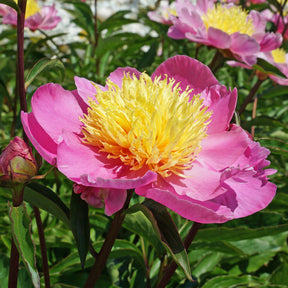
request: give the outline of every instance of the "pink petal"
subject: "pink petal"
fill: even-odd
[[[227,33],[215,28],[211,27],[209,27],[208,32],[208,40],[210,44],[211,45],[217,48],[222,49],[229,49],[231,45],[231,37]]]
[[[259,211],[265,208],[272,200],[275,195],[276,191],[276,185],[269,182],[263,186],[261,179],[255,176],[255,172],[251,170],[242,171],[235,169],[227,169],[223,174],[223,185],[225,185],[228,190],[227,194],[220,197],[217,200],[218,203],[223,203],[228,196],[232,194],[229,201],[225,201],[230,204],[231,209],[233,210],[234,218],[238,218],[247,216]],[[233,198],[234,204],[231,201]]]
[[[83,112],[72,92],[65,90],[59,85],[50,83],[42,86],[35,92],[32,98],[31,103],[33,114],[39,124],[45,131],[53,140],[54,142],[59,143],[63,130],[72,131],[78,133],[80,132],[82,123],[79,121],[79,117],[83,115]]]
[[[237,90],[233,88],[233,91],[228,91],[226,87],[221,85],[214,85],[209,88],[205,89],[201,94],[201,98],[204,99],[203,104],[209,107],[208,111],[212,111],[211,122],[208,127],[207,133],[209,135],[227,130],[230,124],[230,122],[234,114],[236,106],[237,98]]]
[[[135,191],[138,195],[152,199],[157,202],[165,206],[187,219],[201,223],[222,223],[232,219],[232,214],[229,208],[223,207],[219,204],[211,202],[206,202],[208,203],[193,200],[185,195],[178,195],[174,193],[169,186],[167,187],[168,184],[163,181],[165,183],[158,183],[154,185],[150,184],[146,186],[137,187]],[[219,212],[216,210],[220,210]]]
[[[127,192],[126,190],[116,189],[109,189],[109,191],[105,200],[105,214],[109,216],[115,213],[120,210],[123,206],[125,202],[127,196]]]
[[[138,78],[141,74],[137,69],[129,67],[124,67],[126,68],[118,68],[110,74],[108,78],[120,88],[122,87],[122,80],[125,74],[129,73],[130,76],[134,75]]]
[[[271,51],[276,49],[280,47],[282,43],[283,39],[281,34],[277,33],[266,33],[264,37],[262,39],[260,45],[262,53],[263,52]]]
[[[75,76],[74,78],[75,84],[77,88],[78,93],[85,103],[88,104],[88,100],[91,99],[97,102],[96,97],[97,91],[94,85],[100,86],[100,88],[104,88],[101,90],[105,90],[105,89],[102,85],[102,87],[99,85],[91,81],[84,78]]]
[[[237,159],[243,154],[248,146],[250,141],[246,132],[241,127],[234,125],[230,131],[226,131],[221,133],[209,135],[207,138],[203,139],[201,143],[202,149],[197,157],[197,161],[210,167],[217,170],[221,170],[234,164]]]
[[[235,33],[231,34],[232,43],[231,44],[231,51],[240,55],[245,55],[254,54],[258,52],[259,52],[260,48],[258,43],[251,37],[245,34],[244,34]]]
[[[52,165],[55,165],[56,163],[57,145],[38,123],[33,114],[34,113],[24,113],[22,110],[21,114],[21,118],[23,127],[26,134],[30,140],[33,145],[39,153],[46,161]]]
[[[213,74],[207,66],[196,60],[187,56],[179,55],[168,59],[164,62],[158,66],[158,67],[152,75],[152,79],[160,75],[163,80],[165,77],[165,75],[176,80],[176,83],[180,83],[179,87],[185,91],[188,86],[193,89],[193,93],[196,94],[208,87],[218,83],[217,79],[215,78]]]
[[[122,189],[132,189],[140,185],[144,185],[155,180],[157,176],[154,172],[145,170],[131,171],[129,166],[124,166],[120,159],[108,159],[106,154],[98,151],[97,147],[93,147],[83,144],[78,136],[73,133],[63,133],[63,141],[58,146],[57,157],[58,169],[70,179],[79,184],[87,186],[96,187]]]

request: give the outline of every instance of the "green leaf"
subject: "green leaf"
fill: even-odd
[[[138,21],[134,19],[130,19],[124,16],[127,14],[132,12],[129,10],[122,10],[113,14],[99,25],[98,29],[98,33],[99,33],[105,29],[111,30],[115,30],[117,28],[121,27],[126,24],[129,24],[137,22]]]
[[[10,207],[9,212],[9,216],[12,226],[13,239],[22,258],[26,268],[28,272],[31,277],[34,287],[40,287],[40,279],[39,274],[37,270],[36,263],[36,253],[34,244],[31,238],[31,221],[26,211],[25,205],[23,202],[20,206],[16,207],[9,205]]]
[[[50,189],[40,184],[36,183],[30,183],[25,186],[24,193],[24,200],[35,206],[40,208],[50,213],[56,217],[61,220],[70,228],[70,222],[69,215],[70,213],[68,208],[57,195],[57,194]]]
[[[196,265],[196,267],[193,271],[193,276],[199,277],[201,275],[207,272],[213,271],[213,270],[215,267],[220,261],[222,257],[221,253],[215,253],[214,251],[210,253],[205,255]]]
[[[253,68],[260,71],[264,73],[270,74],[283,78],[287,78],[285,74],[282,73],[279,69],[263,59],[259,58],[257,58],[257,64],[253,65]]]
[[[241,277],[230,275],[226,275],[224,276],[219,276],[207,281],[202,287],[203,288],[208,288],[223,287],[228,288],[237,287],[241,285],[241,287],[253,287],[249,285],[248,284],[254,281],[250,279],[249,275],[245,275]]]
[[[275,99],[273,98],[281,96],[283,97],[287,97],[287,86],[283,86],[277,85],[278,86],[274,86],[264,91],[262,95],[261,93],[261,97],[265,98],[266,99]]]
[[[162,205],[150,199],[146,199],[142,204],[137,204],[130,208],[131,209],[129,212],[141,211],[147,218],[151,223],[154,230],[157,236],[171,254],[174,260],[182,269],[188,279],[192,282],[191,272],[190,268],[187,254],[182,241],[178,232],[175,224],[171,216],[168,212],[166,208]]]
[[[25,89],[27,89],[39,74],[43,71],[49,69],[59,69],[59,70],[61,73],[61,81],[63,80],[65,71],[65,68],[63,64],[59,59],[55,59],[43,58],[44,59],[40,59],[32,68],[28,73],[26,76],[25,83]]]
[[[127,214],[123,223],[123,227],[128,230],[140,236],[141,236],[153,246],[156,250],[159,255],[161,255],[165,250],[159,239],[155,233],[151,223],[148,219],[142,212],[143,211],[137,211],[139,212],[135,212],[132,214]]]
[[[236,241],[240,240],[251,239],[267,236],[275,235],[284,232],[288,231],[288,224],[284,224],[282,225],[278,225],[276,226],[253,229],[243,227],[233,228],[220,227],[216,228],[211,228],[203,229],[199,230],[196,236],[195,241],[201,240],[204,241]]]
[[[21,12],[19,6],[12,0],[0,0],[0,3],[4,4],[12,8],[18,13],[19,13]]]
[[[82,200],[80,195],[72,192],[71,196],[70,211],[71,230],[72,230],[77,246],[80,259],[82,268],[84,269],[87,254],[89,249],[90,233],[90,227],[88,213],[89,212],[88,205],[84,200]]]

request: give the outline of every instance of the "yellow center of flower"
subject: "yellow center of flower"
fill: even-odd
[[[272,56],[275,63],[285,63],[286,59],[286,53],[284,49],[280,48],[276,49],[272,51],[271,52]]]
[[[240,32],[242,34],[246,34],[250,36],[254,33],[254,26],[251,19],[248,19],[248,13],[242,9],[238,6],[233,6],[229,7],[218,5],[214,5],[214,8],[207,11],[207,13],[202,15],[202,20],[207,30],[208,30],[209,26],[223,31],[230,35],[236,32]]]
[[[40,6],[39,8],[38,4],[36,0],[27,0],[25,16],[25,19],[35,14],[40,11]],[[18,4],[18,0],[14,0],[17,4]]]
[[[140,77],[125,75],[122,81],[122,89],[108,79],[107,84],[109,90],[103,91],[96,86],[98,104],[93,100],[89,100],[89,107],[87,113],[81,120],[84,125],[82,130],[83,136],[83,143],[99,147],[101,152],[106,152],[109,158],[119,159],[132,170],[138,170],[142,168],[147,168],[158,173],[164,177],[168,177],[173,173],[182,176],[183,169],[191,168],[193,161],[201,149],[201,140],[205,137],[211,114],[203,104],[200,95],[196,95],[189,101],[189,95],[193,89],[183,91],[176,85],[172,88],[175,81],[171,79],[160,80],[160,77],[153,80],[144,72]]]

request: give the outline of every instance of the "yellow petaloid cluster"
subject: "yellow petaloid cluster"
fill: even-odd
[[[284,49],[280,48],[273,50],[271,53],[275,63],[285,63],[286,59],[286,53]]]
[[[213,8],[208,10],[207,13],[202,15],[202,20],[208,31],[209,26],[223,31],[230,35],[236,32],[238,32],[242,34],[246,34],[250,36],[254,33],[254,26],[252,20],[248,18],[248,13],[242,9],[238,6],[222,6],[216,4]]]
[[[31,16],[40,11],[40,6],[39,8],[38,4],[36,0],[27,0],[26,8],[25,19]],[[18,5],[18,0],[14,0],[15,1]]]
[[[84,125],[82,131],[84,136],[83,142],[87,144],[100,147],[101,151],[108,153],[108,158],[120,158],[124,165],[129,165],[131,170],[136,170],[146,167],[167,178],[172,172],[180,176],[184,169],[190,168],[194,159],[201,149],[201,141],[206,135],[206,130],[211,114],[203,105],[199,95],[195,95],[189,102],[189,94],[193,91],[187,89],[181,93],[177,84],[172,88],[175,81],[171,79],[160,80],[160,77],[153,80],[144,72],[140,77],[125,75],[123,79],[121,88],[109,80],[107,81],[108,91],[103,91],[96,86],[98,103],[90,99],[87,114],[81,120]]]

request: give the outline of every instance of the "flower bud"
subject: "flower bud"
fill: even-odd
[[[2,152],[0,156],[0,186],[7,187],[12,187],[19,184],[23,184],[29,181],[32,177],[36,175],[37,171],[37,165],[36,161],[33,156],[31,147],[30,147],[19,137],[15,137]]]

